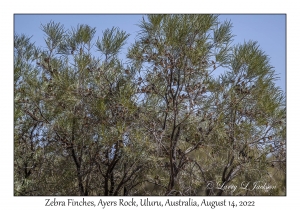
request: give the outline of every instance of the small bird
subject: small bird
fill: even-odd
[[[155,182],[155,184],[158,184],[160,182],[159,177],[157,174],[154,178]]]
[[[178,149],[178,154],[180,155],[184,153],[180,150],[182,149]]]
[[[123,148],[124,146],[124,144],[122,140],[119,140],[118,144],[120,148]]]
[[[125,72],[127,75],[131,73],[130,72],[127,68],[125,71]]]
[[[50,59],[47,57],[48,58],[44,58],[44,61],[47,63],[49,63]]]

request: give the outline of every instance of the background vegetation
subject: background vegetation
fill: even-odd
[[[15,195],[164,195],[286,195],[286,117],[285,96],[280,88],[275,86],[276,75],[267,55],[261,50],[257,42],[251,41],[232,46],[231,22],[219,22],[217,15],[149,15],[139,23],[140,30],[135,41],[128,50],[127,59],[124,64],[118,56],[129,35],[118,28],[106,29],[101,37],[95,38],[96,29],[84,24],[67,30],[59,23],[51,22],[40,27],[45,34],[46,50],[36,46],[28,36],[16,34],[14,40],[14,190]],[[247,189],[228,190],[231,185],[243,186]],[[255,185],[265,186],[266,190],[254,188]],[[220,74],[215,74],[215,70],[221,70]]]

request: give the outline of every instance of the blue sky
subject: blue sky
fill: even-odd
[[[220,15],[219,17],[220,21],[229,20],[233,23],[234,44],[238,43],[242,43],[249,40],[258,41],[261,48],[266,54],[270,56],[270,62],[278,75],[279,79],[276,84],[286,91],[286,15],[281,14],[274,15],[270,14],[266,15],[229,15]],[[131,35],[128,40],[125,50],[129,45],[129,44],[134,42],[135,38],[139,29],[137,25],[142,18],[143,15],[112,15],[114,14],[106,15],[28,15],[14,14],[14,32],[19,34],[23,33],[29,36],[33,36],[32,39],[38,45],[44,46],[43,39],[44,35],[40,28],[41,24],[46,24],[52,20],[55,22],[59,22],[67,28],[75,27],[79,24],[87,24],[97,29],[96,37],[101,36],[102,31],[108,28],[114,27],[118,27]]]

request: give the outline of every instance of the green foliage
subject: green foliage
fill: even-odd
[[[117,55],[126,42],[125,42],[129,35],[125,31],[121,31],[117,28],[112,27],[114,28],[110,29],[106,29],[103,33],[103,35],[102,39],[98,39],[96,43],[96,45],[99,51],[105,55],[108,60],[107,56],[111,56],[113,57]]]
[[[267,55],[261,50],[257,42],[250,41],[239,45],[232,45],[233,36],[231,32],[232,24],[228,22],[220,23],[216,15],[149,15],[139,23],[140,31],[135,41],[128,50],[126,66],[119,60],[118,56],[125,44],[129,34],[117,28],[104,30],[102,37],[93,38],[97,30],[87,25],[80,25],[67,31],[60,23],[51,22],[41,26],[45,36],[46,50],[42,51],[24,35],[14,35],[14,93],[15,99],[14,126],[14,191],[15,195],[186,195],[285,195],[286,121],[285,97],[281,89],[275,86],[276,75]],[[233,192],[215,186],[240,185],[245,182],[252,186],[257,181],[278,187],[267,191],[240,189]],[[215,69],[222,69],[223,73],[214,76]]]

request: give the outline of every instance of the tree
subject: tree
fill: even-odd
[[[259,47],[258,43],[252,41],[239,45],[232,46],[231,22],[220,23],[216,15],[147,15],[148,20],[143,19],[140,23],[141,30],[137,38],[128,51],[128,62],[125,66],[117,56],[130,35],[117,28],[108,29],[94,42],[95,29],[87,25],[81,25],[66,31],[61,24],[52,22],[41,27],[46,36],[45,42],[48,49],[42,51],[37,47],[24,35],[15,35],[14,68],[15,84],[15,195],[238,195],[276,195],[285,193],[285,98],[282,92],[274,83],[276,76],[267,56]],[[226,190],[226,186],[233,184],[261,182],[273,185],[275,179],[281,183],[277,188],[268,191],[240,189],[233,192]],[[218,75],[213,73],[219,68],[225,72]]]
[[[246,180],[262,179],[254,175],[266,177],[269,160],[265,159],[272,153],[284,144],[282,137],[274,137],[282,131],[285,117],[284,105],[285,101],[281,91],[274,86],[275,72],[269,64],[268,58],[258,47],[257,43],[251,42],[236,46],[230,46],[233,36],[231,32],[231,26],[230,22],[218,23],[217,16],[211,15],[148,15],[148,21],[143,20],[140,25],[141,31],[138,41],[133,45],[129,53],[129,57],[141,72],[137,82],[143,100],[140,106],[146,109],[144,120],[145,132],[152,137],[152,143],[158,146],[155,155],[162,158],[157,160],[157,165],[165,163],[159,171],[164,177],[165,182],[162,188],[166,195],[178,194],[183,195],[198,195],[198,190],[209,185],[219,183],[224,187],[236,177],[241,175]],[[214,79],[213,73],[218,67],[228,70]],[[208,189],[205,193],[220,195],[225,192],[221,190]]]

